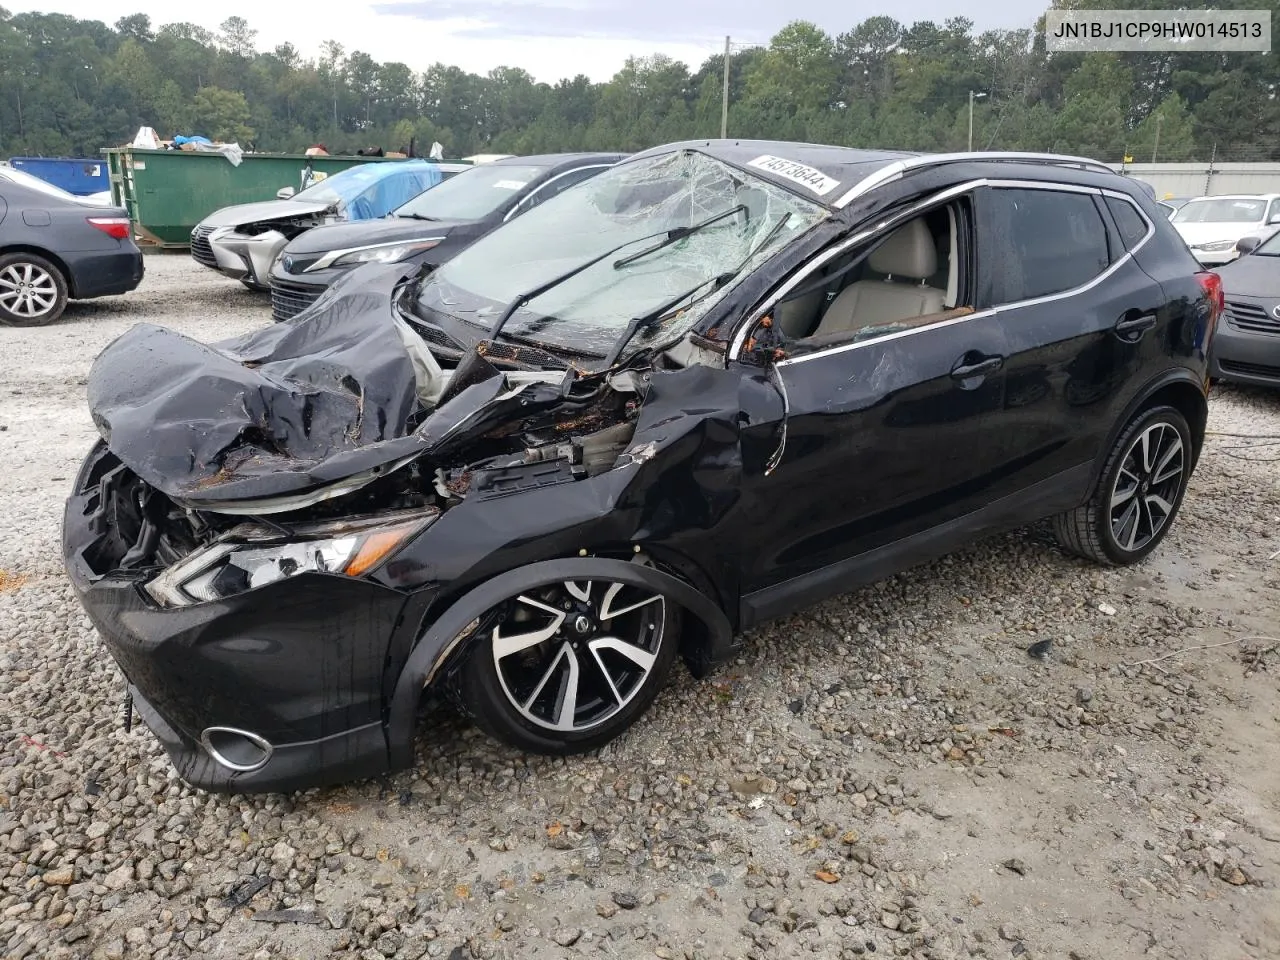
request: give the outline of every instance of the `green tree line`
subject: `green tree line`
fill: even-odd
[[[673,140],[719,136],[724,56],[713,55],[695,70],[664,55],[631,57],[607,83],[580,75],[553,83],[537,82],[523,69],[499,66],[482,76],[437,62],[419,73],[406,63],[382,63],[330,40],[313,60],[288,43],[260,51],[250,22],[230,16],[216,33],[188,22],[154,26],[146,15],[124,16],[113,25],[56,14],[11,14],[0,7],[0,155],[95,156],[101,147],[127,142],[139,126],[154,126],[161,135],[199,134],[268,151],[297,151],[318,142],[339,153],[373,145],[396,151],[415,139],[421,152],[438,140],[451,158],[478,152],[525,153],[601,149],[634,150]],[[1274,55],[1189,53],[1047,54],[1042,29],[980,31],[965,17],[908,24],[875,15],[834,36],[805,21],[789,22],[765,45],[734,51],[730,58],[729,135],[929,151],[966,149],[972,100],[974,148],[1065,152],[1116,161],[1127,155],[1137,160],[1271,160],[1280,158],[1280,70]],[[1213,8],[1270,9],[1276,22],[1280,0],[1212,3]],[[1114,8],[1117,0],[1055,0],[1055,8]],[[1132,0],[1127,6],[1162,9],[1165,0]]]

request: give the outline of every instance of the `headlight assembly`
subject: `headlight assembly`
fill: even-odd
[[[147,584],[146,591],[163,607],[178,607],[227,598],[303,573],[325,573],[358,577],[370,572],[439,515],[417,511],[363,520],[348,520],[294,527],[287,536],[254,523],[236,527],[218,541],[192,553]]]
[[[331,266],[352,266],[363,263],[375,262],[388,263],[396,262],[418,252],[428,250],[441,243],[442,237],[434,237],[415,240],[380,244],[351,249],[332,251],[319,259],[306,272],[324,269]]]
[[[1206,252],[1219,252],[1234,249],[1236,241],[1231,240],[1208,242],[1196,245],[1196,248]]]

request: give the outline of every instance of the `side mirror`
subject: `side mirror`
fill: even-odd
[[[1271,215],[1267,222],[1270,225],[1280,224],[1280,212],[1276,212]]]
[[[296,191],[292,186],[286,186],[279,189],[276,194],[276,199],[286,200],[291,198],[295,195]]]
[[[1246,236],[1239,239],[1236,243],[1235,250],[1242,255],[1250,253],[1259,246],[1261,242],[1261,238],[1256,236]]]

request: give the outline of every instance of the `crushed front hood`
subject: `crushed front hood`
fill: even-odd
[[[207,345],[153,324],[138,324],[103,350],[90,371],[87,395],[94,422],[110,449],[143,480],[178,502],[204,509],[238,512],[245,501],[276,497],[298,502],[298,494],[337,484],[334,496],[370,481],[423,454],[443,451],[456,439],[561,399],[560,373],[547,375],[551,383],[525,378],[516,383],[478,356],[471,357],[448,379],[416,333],[394,311],[390,292],[362,286],[333,298],[301,322],[277,324],[239,338]]]
[[[319,214],[330,208],[330,203],[311,201],[281,200],[271,200],[230,206],[217,210],[200,222],[199,226],[208,228],[233,227],[273,220],[283,220],[295,217]]]

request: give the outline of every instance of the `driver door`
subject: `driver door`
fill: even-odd
[[[786,344],[787,356],[770,371],[785,395],[787,413],[783,446],[769,458],[744,463],[745,494],[758,520],[754,555],[744,558],[743,585],[745,619],[771,616],[889,572],[876,557],[927,552],[927,540],[986,504],[999,448],[991,443],[999,428],[1005,388],[1003,366],[1008,347],[998,317],[968,308],[974,290],[973,207],[967,196],[936,207],[926,215],[938,254],[935,274],[904,290],[870,270],[849,284],[838,277],[825,292],[816,331]],[[920,289],[928,313],[886,324],[884,302],[911,297]],[[863,263],[911,268],[913,256],[927,271],[931,254],[910,250],[895,259],[869,254]],[[848,335],[823,336],[834,310],[853,299],[852,322],[834,323]],[[921,231],[904,219],[867,243],[889,247],[897,228],[920,237]],[[839,262],[832,260],[826,272],[839,271]]]

